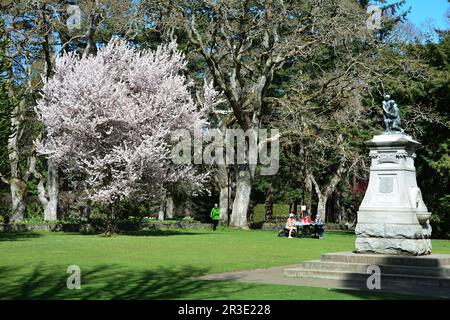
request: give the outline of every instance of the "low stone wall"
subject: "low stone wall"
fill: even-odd
[[[79,224],[75,223],[71,224],[65,224],[57,223],[55,224],[0,224],[0,232],[29,231],[53,231],[76,232],[95,232],[101,230],[90,224]],[[212,225],[205,223],[172,223],[168,224],[155,222],[150,222],[146,223],[135,223],[119,224],[118,227],[120,231],[136,231],[145,229],[154,230],[177,229],[195,229],[210,228]]]
[[[198,229],[211,228],[211,224],[207,223],[184,223],[180,222],[178,223],[163,224],[161,223],[142,223],[141,226],[142,229],[159,229],[157,230],[164,229],[170,229],[174,228],[179,229]]]

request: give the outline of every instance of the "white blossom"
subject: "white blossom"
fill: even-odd
[[[184,57],[176,48],[175,42],[160,46],[154,51],[133,49],[120,40],[112,40],[109,44],[99,50],[96,56],[81,58],[74,54],[65,54],[57,60],[54,77],[45,82],[42,92],[42,98],[37,102],[36,111],[46,130],[46,138],[36,145],[38,152],[52,158],[66,170],[79,173],[85,177],[91,199],[104,203],[111,203],[124,198],[157,195],[163,187],[169,183],[181,183],[190,187],[193,192],[201,190],[205,175],[198,175],[193,167],[174,165],[170,160],[170,133],[177,129],[191,129],[206,125],[204,110],[207,105],[197,106],[190,95],[186,78],[179,72],[187,65]],[[204,85],[207,89],[205,103],[216,104],[216,95],[208,85]]]

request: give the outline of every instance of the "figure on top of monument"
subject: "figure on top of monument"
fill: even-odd
[[[384,96],[383,107],[383,112],[385,128],[385,132],[398,131],[402,133],[405,131],[400,127],[401,123],[400,118],[400,111],[397,105],[393,99],[390,99],[390,95],[386,95]]]

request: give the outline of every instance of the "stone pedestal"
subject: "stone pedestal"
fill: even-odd
[[[431,228],[429,221],[430,215],[422,199],[421,192],[417,185],[415,168],[414,164],[415,152],[421,144],[407,135],[398,133],[399,134],[383,134],[374,136],[372,140],[366,142],[370,150],[371,163],[369,185],[359,209],[356,230],[357,239],[355,244],[357,253],[371,253],[417,255],[431,254]]]
[[[302,285],[355,290],[369,290],[368,281],[373,283],[373,267],[377,266],[380,272],[379,276],[379,289],[371,291],[392,292],[450,298],[450,254],[435,254],[419,256],[406,256],[382,254],[360,254],[348,252],[322,254],[320,260],[305,261],[298,265],[290,266],[284,270],[284,276],[290,278],[289,285]]]

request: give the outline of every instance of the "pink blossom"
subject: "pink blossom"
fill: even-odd
[[[37,102],[36,111],[46,130],[46,138],[37,144],[38,152],[54,160],[69,172],[75,172],[85,178],[90,199],[104,203],[110,203],[128,197],[142,197],[158,195],[167,184],[183,184],[192,190],[201,190],[205,175],[198,175],[195,169],[189,166],[174,165],[170,160],[170,133],[177,129],[191,129],[206,125],[205,111],[211,108],[206,104],[215,104],[217,96],[209,84],[205,85],[205,103],[198,107],[190,95],[186,78],[179,72],[187,65],[184,57],[176,48],[175,42],[159,46],[155,51],[133,49],[120,40],[114,40],[98,51],[97,55],[81,58],[73,54],[65,54],[57,60],[54,77],[45,82],[42,92],[42,98]]]

